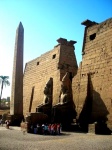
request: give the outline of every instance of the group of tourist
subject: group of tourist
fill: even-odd
[[[4,121],[3,119],[0,119],[0,124],[2,127],[5,122],[5,124],[7,129],[9,129],[10,121],[8,120]]]
[[[31,132],[37,134],[50,135],[60,135],[61,131],[61,124],[55,124],[57,123],[53,124],[49,124],[45,123],[47,124],[41,124],[43,125],[38,124],[35,126],[31,125]]]
[[[0,119],[0,124],[2,127],[4,123],[3,119]]]
[[[6,127],[8,129],[9,129],[10,121],[8,120],[5,121]]]

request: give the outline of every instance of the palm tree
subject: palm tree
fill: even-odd
[[[8,82],[9,76],[0,76],[1,89],[0,100],[0,107],[1,105],[1,100],[3,88],[4,84],[5,86],[8,85],[9,87],[10,83],[9,80]]]

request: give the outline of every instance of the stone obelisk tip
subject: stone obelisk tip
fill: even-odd
[[[18,28],[23,30],[24,29],[22,23],[23,22],[20,22]]]

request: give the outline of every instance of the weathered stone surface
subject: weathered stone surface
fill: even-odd
[[[84,41],[82,50],[83,52],[82,58],[82,62],[79,67],[77,75],[73,78],[72,84],[73,92],[73,97],[77,109],[76,110],[79,117],[83,107],[83,105],[85,101],[87,94],[87,75],[89,72],[91,77],[92,97],[92,114],[91,118],[95,121],[99,120],[97,119],[102,119],[102,120],[107,118],[107,122],[112,124],[112,97],[112,70],[112,42],[112,18],[109,19],[99,24],[94,24],[85,27]]]

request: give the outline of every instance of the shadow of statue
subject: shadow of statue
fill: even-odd
[[[109,113],[107,109],[105,104],[101,98],[100,94],[93,89],[93,87],[91,79],[91,75],[89,72],[88,76],[87,91],[87,95],[84,103],[83,108],[79,116],[78,121],[79,124],[83,131],[88,132],[88,124],[91,124],[95,122],[99,125],[99,123],[101,128],[101,123],[102,121],[104,125],[104,122],[106,126],[107,116]]]
[[[94,100],[93,98],[92,108],[91,121],[94,122],[95,122],[95,133],[98,134],[111,134],[112,132],[109,128],[108,129],[107,122],[108,120],[107,115],[109,115],[109,111],[108,111],[106,106],[102,99],[101,98],[100,94],[94,90],[93,89],[93,94]]]

